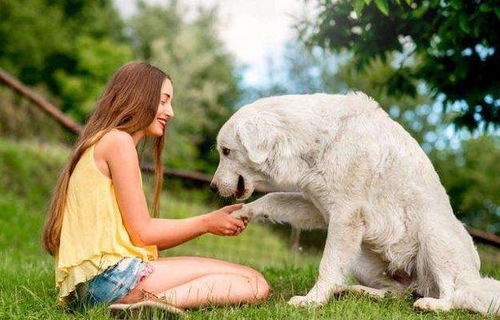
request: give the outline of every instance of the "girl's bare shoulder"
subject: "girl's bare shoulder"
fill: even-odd
[[[107,162],[114,157],[119,156],[128,155],[137,155],[134,141],[131,135],[124,131],[115,129],[107,133],[96,143],[94,151],[95,161],[105,161]]]
[[[115,129],[108,132],[97,142],[107,145],[108,144],[123,144],[130,145],[130,144],[134,145],[134,141],[131,135],[128,133],[124,131],[116,129]]]

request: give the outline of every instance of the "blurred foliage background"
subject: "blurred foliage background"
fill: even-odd
[[[240,106],[260,97],[278,94],[319,92],[344,93],[350,90],[361,90],[374,97],[387,112],[414,136],[431,158],[449,194],[457,216],[468,225],[498,234],[500,230],[500,183],[496,176],[500,168],[499,112],[500,98],[499,32],[500,8],[495,0],[460,1],[456,0],[353,0],[309,0],[316,5],[316,15],[298,18],[296,37],[290,40],[283,59],[269,63],[267,81],[256,87],[247,87],[242,80],[242,67],[226,49],[217,34],[218,17],[216,8],[198,8],[195,18],[187,19],[185,10],[189,2],[172,0],[159,4],[137,0],[137,11],[125,19],[110,0],[1,0],[0,5],[0,67],[18,78],[81,123],[90,115],[111,74],[122,64],[131,60],[144,60],[157,65],[172,76],[175,90],[174,107],[177,117],[172,123],[164,159],[168,167],[213,173],[219,159],[214,147],[217,131],[227,118]],[[26,101],[0,85],[0,135],[11,140],[57,142],[70,146],[75,139]],[[166,182],[166,188],[180,188],[177,184]]]

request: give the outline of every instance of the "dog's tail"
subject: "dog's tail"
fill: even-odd
[[[477,313],[486,314],[500,315],[500,281],[490,278],[478,278],[477,280],[461,285],[454,293],[453,304],[461,308],[470,310]]]

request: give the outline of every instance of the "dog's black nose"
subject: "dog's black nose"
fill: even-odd
[[[217,185],[212,183],[211,185],[210,183],[210,189],[213,193],[217,193],[218,192],[218,188]]]

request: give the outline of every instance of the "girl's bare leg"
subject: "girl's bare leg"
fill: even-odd
[[[162,298],[174,306],[181,308],[191,308],[209,305],[226,305],[257,302],[267,297],[267,288],[258,288],[259,283],[253,281],[247,277],[234,274],[214,274],[197,278],[189,282],[167,290],[159,294],[158,297]]]
[[[158,296],[164,298],[173,305],[182,308],[190,308],[213,304],[221,305],[256,302],[267,298],[269,287],[263,276],[257,271],[245,266],[210,258],[192,257],[177,257],[173,258],[161,258],[152,262],[155,271],[141,282],[126,296],[115,303],[132,303],[144,299],[142,290],[153,293]]]

